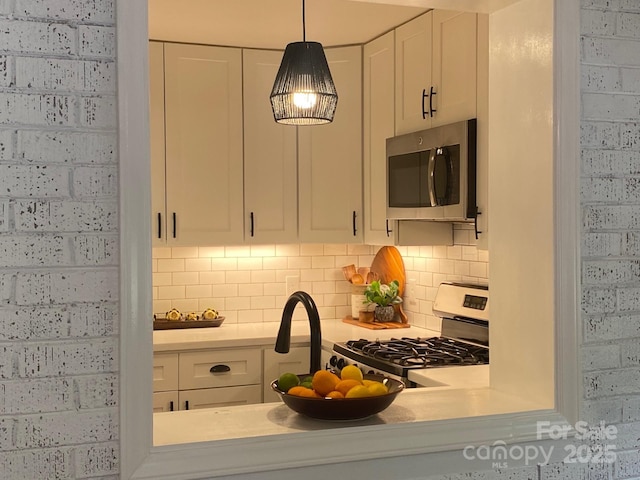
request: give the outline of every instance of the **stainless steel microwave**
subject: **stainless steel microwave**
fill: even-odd
[[[390,138],[386,142],[387,172],[387,218],[392,219],[406,219],[464,221],[474,220],[476,215],[476,118]]]

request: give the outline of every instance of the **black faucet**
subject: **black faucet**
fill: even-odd
[[[291,324],[293,312],[297,303],[301,302],[306,309],[311,331],[310,366],[310,375],[321,369],[321,336],[320,319],[318,311],[314,301],[309,294],[303,291],[295,291],[288,299],[284,307],[282,318],[275,346],[275,351],[279,353],[288,353],[290,349],[290,340]]]

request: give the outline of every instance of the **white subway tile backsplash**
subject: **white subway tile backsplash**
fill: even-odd
[[[351,284],[344,279],[342,267],[351,264],[361,267],[369,267],[380,247],[371,245],[303,244],[224,247],[154,248],[154,313],[164,313],[171,308],[199,313],[207,308],[216,308],[228,323],[263,322],[279,322],[287,298],[286,277],[298,276],[300,290],[310,292],[323,318],[341,318],[350,314]],[[421,327],[437,325],[440,319],[433,317],[431,307],[440,282],[453,280],[488,284],[488,255],[475,247],[466,245],[397,247],[403,257],[408,282],[403,305],[411,323]],[[294,320],[306,321],[306,312],[299,304],[294,313]]]

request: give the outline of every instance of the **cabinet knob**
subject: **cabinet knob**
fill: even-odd
[[[214,374],[219,373],[221,373],[230,372],[231,368],[227,365],[221,364],[217,365],[215,365],[210,368],[210,373]]]

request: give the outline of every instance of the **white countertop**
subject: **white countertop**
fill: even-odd
[[[155,446],[290,433],[313,430],[381,424],[390,424],[517,412],[536,408],[524,400],[489,389],[489,365],[429,369],[410,372],[409,379],[428,388],[405,389],[389,408],[372,417],[352,422],[337,422],[314,420],[295,413],[281,402],[242,406],[160,413],[155,413],[153,434]],[[261,346],[274,344],[280,322],[252,324],[224,324],[219,327],[153,331],[154,353],[190,349]],[[401,336],[423,337],[437,336],[439,332],[415,327],[396,329],[372,330],[331,319],[321,321],[322,345],[330,350],[333,343],[357,338],[384,339]],[[311,341],[308,321],[293,321],[291,332],[291,344],[307,344]]]

